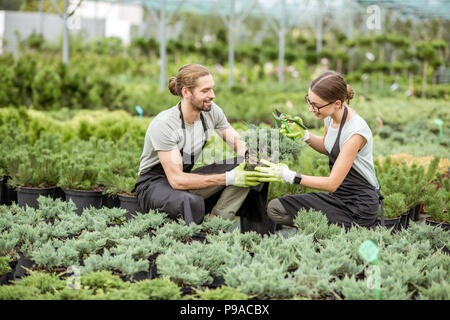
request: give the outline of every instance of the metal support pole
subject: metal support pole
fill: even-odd
[[[228,24],[229,32],[229,60],[229,86],[232,86],[234,82],[233,71],[234,73],[234,26],[235,6],[235,2],[234,0],[230,0],[230,19]]]
[[[159,21],[160,29],[160,91],[163,91],[166,85],[166,0],[161,0],[160,17]]]
[[[280,20],[279,41],[279,83],[283,83],[284,81],[284,66],[285,50],[285,46],[286,24],[286,4],[285,0],[281,0],[281,11]]]
[[[63,24],[63,46],[62,59],[64,64],[68,65],[69,63],[69,32],[67,20],[68,20],[68,4],[69,6],[68,0],[64,0]]]
[[[320,53],[322,51],[323,41],[323,17],[322,13],[319,13],[317,17],[317,28],[316,37],[317,35],[316,42],[316,49],[317,53]]]
[[[39,34],[43,35],[43,0],[39,0]]]

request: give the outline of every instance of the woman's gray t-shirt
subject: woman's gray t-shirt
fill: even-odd
[[[342,149],[343,144],[356,134],[360,135],[366,139],[366,143],[362,149],[357,154],[352,167],[367,180],[370,184],[376,188],[379,188],[379,184],[377,180],[373,160],[373,137],[370,129],[365,120],[355,113],[344,125],[342,131],[339,143],[339,147]],[[324,118],[324,124],[327,128],[327,132],[324,143],[328,153],[330,154],[335,142],[340,128],[334,128],[330,126],[331,121],[331,117]]]
[[[177,105],[170,108],[159,113],[150,123],[146,133],[143,151],[140,160],[139,175],[144,174],[160,162],[157,152],[183,148],[184,153],[189,154],[200,152],[205,139],[205,135],[200,117],[194,124],[189,124],[185,123],[186,130],[184,135],[181,122],[180,111]],[[213,130],[217,132],[224,130],[230,125],[222,109],[213,102],[209,112],[201,111],[208,131]],[[207,137],[211,137],[211,132],[209,132]],[[183,140],[186,135],[186,141]]]

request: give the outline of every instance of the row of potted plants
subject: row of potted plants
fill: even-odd
[[[130,137],[126,135],[116,142],[106,141],[92,137],[87,141],[76,139],[63,143],[59,135],[43,132],[33,145],[28,144],[21,134],[18,128],[0,144],[1,161],[0,166],[2,177],[0,185],[1,204],[9,204],[14,201],[23,206],[27,205],[37,209],[37,199],[39,195],[72,200],[77,206],[77,211],[80,215],[82,210],[90,206],[98,208],[104,205],[109,207],[122,206],[131,212],[141,211],[137,203],[135,195],[131,192],[136,181],[140,156],[140,152],[135,143],[130,143]]]
[[[448,178],[444,178],[438,171],[440,158],[434,157],[427,167],[414,163],[409,166],[404,161],[399,165],[393,163],[391,158],[387,157],[382,163],[378,160],[374,161],[379,181],[382,188],[381,192],[384,196],[384,201],[385,226],[397,230],[408,227],[410,220],[415,221],[419,221],[419,214],[425,205],[427,212],[430,216],[426,221],[432,224],[439,225],[448,230],[450,221],[448,214],[448,196]],[[438,192],[436,192],[436,182],[440,180],[444,187]],[[447,204],[444,198],[447,196]]]

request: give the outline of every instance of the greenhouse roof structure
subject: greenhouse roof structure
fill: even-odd
[[[386,9],[390,9],[407,18],[411,17],[424,19],[431,18],[441,18],[445,20],[450,20],[450,1],[446,0],[338,0],[334,1],[314,0],[285,0],[285,4],[288,11],[292,12],[302,7],[307,6],[309,12],[323,10],[324,7],[342,8],[346,9],[360,7],[359,9],[363,10],[371,5],[377,5],[381,8]],[[254,1],[224,0],[97,0],[106,2],[143,5],[154,10],[159,11],[163,1],[167,12],[173,12],[179,9],[185,11],[194,11],[198,14],[209,14],[213,13],[224,14],[229,13],[230,1],[233,1],[237,11],[244,11],[249,10],[249,14],[258,16],[262,13],[254,6]],[[276,0],[256,0],[261,7],[271,8],[282,2]],[[277,10],[270,10],[270,14],[276,18],[279,13]]]
[[[359,0],[357,1],[361,6],[378,5],[384,8],[389,8],[394,10],[407,17],[432,18],[441,18],[445,20],[450,20],[450,1],[446,0]]]

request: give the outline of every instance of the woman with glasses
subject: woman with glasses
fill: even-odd
[[[316,151],[329,156],[330,175],[326,177],[303,175],[289,169],[285,164],[276,164],[262,161],[269,167],[256,167],[255,170],[267,173],[267,181],[279,181],[298,184],[326,192],[291,195],[272,200],[268,205],[268,216],[276,223],[291,226],[300,209],[312,209],[323,212],[331,223],[335,223],[348,228],[355,224],[367,227],[376,226],[379,204],[382,197],[379,192],[379,186],[374,169],[372,152],[373,144],[372,133],[365,120],[358,115],[356,111],[345,105],[349,105],[354,93],[351,87],[339,73],[332,71],[327,71],[312,81],[305,99],[311,112],[319,119],[324,120],[324,132],[323,136],[314,135],[303,129],[297,123],[289,122],[289,134],[285,127],[280,132],[289,137],[295,137],[304,141]]]

